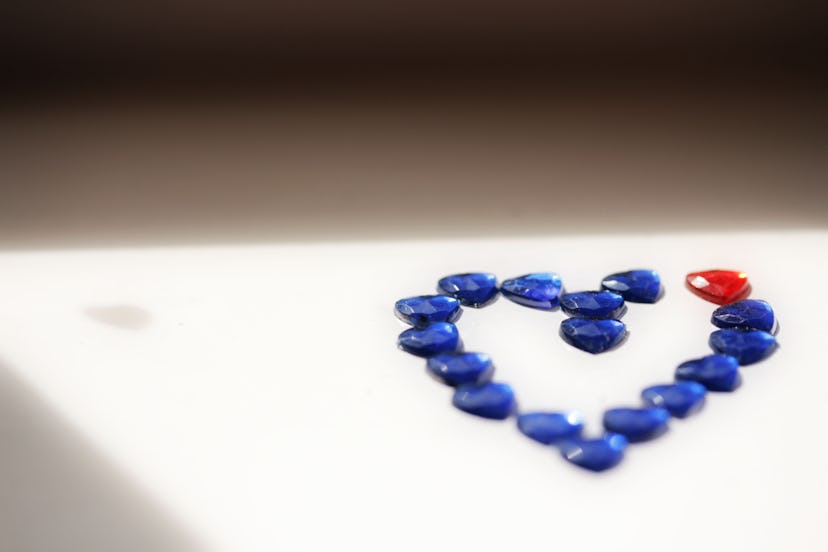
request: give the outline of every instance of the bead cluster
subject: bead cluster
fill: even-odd
[[[438,280],[438,295],[426,295],[402,299],[395,304],[396,316],[413,327],[400,333],[398,344],[403,351],[425,358],[427,371],[444,384],[454,387],[453,405],[462,411],[488,419],[505,420],[516,414],[518,430],[541,444],[556,446],[567,461],[591,471],[603,471],[619,464],[629,443],[647,441],[667,432],[669,417],[684,418],[702,409],[707,391],[731,392],[740,385],[739,366],[755,363],[769,356],[777,346],[774,334],[776,320],[770,305],[763,301],[744,299],[750,290],[745,273],[719,270],[688,274],[686,281],[690,289],[707,300],[723,305],[715,310],[710,321],[720,329],[711,334],[709,342],[714,354],[684,362],[677,367],[673,383],[650,386],[641,392],[643,407],[611,408],[603,414],[604,435],[596,438],[582,437],[584,423],[581,416],[573,412],[519,412],[514,393],[509,384],[492,381],[495,366],[488,354],[477,352],[466,352],[455,323],[462,314],[462,307],[482,308],[496,300],[499,294],[523,306],[546,310],[560,309],[570,317],[561,322],[561,337],[568,343],[589,353],[602,353],[615,347],[626,338],[626,328],[619,319],[626,310],[625,302],[654,303],[660,298],[662,290],[658,274],[651,270],[634,270],[610,275],[603,279],[600,291],[564,293],[561,277],[554,273],[534,273],[503,281],[498,287],[496,276],[488,273],[471,273],[448,276]]]

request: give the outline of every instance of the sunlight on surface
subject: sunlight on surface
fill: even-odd
[[[0,336],[8,365],[78,437],[101,455],[213,550],[272,550],[287,542],[325,548],[371,519],[370,544],[394,541],[400,517],[420,518],[434,494],[457,486],[473,497],[470,481],[488,480],[491,496],[532,504],[552,486],[568,498],[565,504],[547,500],[547,514],[571,507],[597,508],[606,491],[625,495],[630,511],[648,511],[664,539],[676,529],[683,509],[707,508],[712,514],[754,520],[775,517],[778,510],[761,505],[768,494],[783,508],[803,514],[786,524],[766,523],[767,531],[814,540],[807,511],[828,487],[820,467],[800,459],[797,470],[787,470],[788,455],[771,444],[782,438],[813,444],[807,422],[792,428],[773,416],[807,404],[820,417],[819,382],[826,377],[808,343],[818,343],[812,310],[800,308],[807,290],[791,286],[777,267],[796,264],[816,273],[827,270],[826,259],[810,254],[828,247],[828,231],[714,235],[640,235],[550,238],[360,242],[2,253],[0,261],[5,284],[0,291]],[[629,341],[606,357],[586,355],[563,344],[555,332],[560,315],[530,311],[501,300],[482,310],[468,309],[460,324],[468,348],[492,353],[500,376],[513,384],[522,409],[564,408],[582,411],[589,432],[595,433],[605,407],[634,403],[644,385],[669,380],[675,363],[705,353],[711,306],[683,288],[685,273],[705,266],[729,266],[750,272],[755,296],[773,302],[785,326],[783,352],[745,372],[746,385],[731,397],[714,396],[699,416],[678,424],[658,442],[635,447],[626,462],[598,486],[520,435],[511,424],[489,424],[455,415],[443,387],[425,376],[421,361],[397,351],[394,340],[402,328],[391,312],[395,299],[432,290],[438,277],[471,268],[486,268],[503,277],[540,269],[560,271],[569,289],[591,289],[606,274],[635,266],[655,267],[664,278],[666,293],[659,303],[632,310],[624,317],[631,331]],[[116,331],[88,319],[89,305],[127,306],[152,314],[152,322],[138,331]],[[678,513],[646,505],[645,498],[668,482],[677,492],[689,484],[695,489]],[[743,482],[736,496],[721,492],[734,472]],[[474,518],[482,512],[460,508],[459,493],[443,501]],[[410,499],[392,512],[381,505],[399,495]],[[674,473],[687,469],[705,476],[676,482]],[[319,515],[330,521],[332,531],[314,531]],[[586,521],[572,520],[573,535],[587,529]],[[716,488],[720,500],[700,502]],[[452,542],[452,534],[436,529],[441,539]]]

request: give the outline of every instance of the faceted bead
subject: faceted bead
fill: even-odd
[[[629,442],[634,443],[650,440],[664,433],[668,428],[667,423],[671,414],[665,409],[657,407],[646,407],[644,408],[618,408],[607,410],[603,417],[603,425],[607,431],[617,433],[625,436]]]
[[[711,322],[719,328],[749,330],[760,330],[768,332],[773,332],[775,325],[774,311],[766,301],[747,299],[717,308],[712,315]]]
[[[621,295],[608,291],[588,291],[584,292],[567,293],[561,296],[560,301],[561,309],[570,316],[587,319],[619,318],[625,310],[624,300]]]
[[[769,356],[777,347],[776,341],[773,335],[767,332],[759,330],[745,331],[722,329],[714,332],[710,335],[709,343],[714,352],[732,356],[743,366],[758,362]]]
[[[556,308],[559,304],[559,297],[562,290],[562,281],[559,275],[555,273],[533,273],[504,281],[501,285],[501,293],[509,299],[519,304],[537,309],[550,310]]]
[[[464,352],[441,353],[427,359],[427,369],[435,378],[450,386],[456,386],[464,384],[479,384],[490,380],[494,372],[494,368],[491,358],[485,353]]]
[[[509,385],[502,383],[489,382],[478,385],[474,384],[466,384],[456,387],[453,399],[453,405],[462,411],[485,418],[501,420],[510,417],[516,408],[516,403],[513,391]]]
[[[577,318],[570,318],[564,320],[561,324],[560,330],[562,338],[571,345],[579,349],[595,354],[609,350],[622,342],[626,335],[626,327],[621,321],[609,319],[597,320],[589,320]]]
[[[438,322],[421,329],[413,328],[406,330],[399,335],[398,344],[401,349],[417,356],[428,357],[442,353],[461,350],[462,346],[458,330],[454,324],[446,322]]]
[[[710,270],[699,272],[689,273],[686,277],[686,282],[689,289],[702,298],[720,305],[728,304],[745,298],[751,291],[747,275],[741,271],[723,270]]]
[[[521,432],[532,439],[546,445],[554,443],[563,439],[569,439],[579,437],[584,425],[582,417],[574,412],[532,412],[519,415],[517,421],[518,427]]]
[[[444,295],[425,295],[398,300],[395,305],[396,316],[407,323],[417,327],[423,327],[436,322],[455,322],[462,313],[459,301],[456,298]]]
[[[674,384],[652,386],[643,390],[641,396],[644,402],[651,406],[665,408],[673,417],[684,418],[699,411],[703,407],[707,390],[703,385],[694,381],[681,381]]]
[[[459,300],[462,305],[472,307],[481,307],[487,305],[495,299],[498,293],[497,283],[495,275],[487,273],[466,273],[444,277],[438,281],[438,291],[452,296]]]
[[[653,303],[657,301],[661,294],[661,287],[660,276],[656,271],[652,270],[638,269],[613,274],[604,278],[602,282],[602,288],[616,293],[622,296],[626,301],[640,303]]]
[[[703,385],[710,391],[718,391],[727,392],[732,391],[738,387],[741,381],[738,370],[739,365],[736,358],[723,354],[715,354],[684,362],[676,370],[675,376],[677,380],[698,382]]]
[[[609,469],[619,464],[623,458],[624,451],[628,445],[628,441],[623,435],[611,433],[596,439],[584,439],[580,438],[563,441],[560,447],[562,455],[566,460],[578,466],[592,471],[599,472]]]

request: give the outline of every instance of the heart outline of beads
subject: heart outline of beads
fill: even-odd
[[[742,382],[737,367],[763,360],[777,348],[776,338],[769,332],[768,320],[776,330],[775,314],[765,301],[745,299],[751,289],[743,272],[715,270],[719,273],[731,272],[744,280],[748,291],[738,290],[741,300],[735,305],[719,298],[711,298],[691,289],[701,297],[721,305],[714,313],[711,321],[722,329],[712,332],[710,342],[715,354],[684,362],[676,370],[676,383],[650,386],[640,393],[645,406],[641,408],[612,408],[603,413],[604,436],[589,439],[581,437],[584,420],[573,412],[536,412],[518,413],[517,420],[519,430],[532,439],[546,445],[556,446],[568,462],[598,473],[620,464],[628,445],[656,438],[667,430],[669,417],[683,418],[700,411],[708,391],[733,391]],[[517,403],[510,385],[490,380],[495,369],[488,355],[464,351],[462,341],[454,323],[463,311],[461,307],[482,308],[494,301],[499,292],[517,304],[545,310],[556,310],[563,292],[562,283],[555,273],[535,273],[505,281],[497,288],[495,275],[487,273],[466,273],[440,278],[437,296],[419,296],[398,301],[395,307],[397,316],[414,327],[404,331],[398,341],[399,348],[416,355],[426,357],[428,371],[439,380],[455,388],[453,403],[458,409],[485,418],[505,420],[517,412]],[[543,304],[533,297],[527,303],[516,300],[503,289],[504,284],[540,274],[557,276],[557,297]],[[610,278],[638,272],[652,272],[659,289],[648,289],[646,297],[624,297],[624,302],[655,302],[664,294],[657,272],[640,270],[617,273],[604,278],[601,292],[578,292],[574,295],[598,294],[609,290],[604,284]],[[573,311],[569,309],[561,309],[571,316],[561,324],[575,320],[585,324],[614,320],[606,316],[618,315],[617,305],[597,318]],[[426,303],[432,298],[438,304],[423,310],[428,315],[421,319],[411,319],[412,313],[401,312],[401,304],[408,306],[418,301]],[[464,296],[462,286],[446,289],[445,280],[471,278],[480,282],[469,284],[472,294]],[[411,348],[410,336],[417,336],[424,348]],[[612,346],[589,353],[601,353],[615,348],[622,340]],[[476,358],[470,367],[467,361],[469,356]],[[689,288],[690,276],[704,273],[690,273],[687,278]],[[761,328],[750,327],[751,323],[760,324]]]

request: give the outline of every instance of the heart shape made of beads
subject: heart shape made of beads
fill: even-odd
[[[688,287],[701,297],[721,305],[712,315],[711,322],[720,328],[711,334],[709,343],[715,354],[682,362],[676,369],[674,383],[649,386],[641,392],[642,406],[613,408],[603,412],[604,435],[590,438],[582,436],[583,418],[575,412],[543,411],[519,412],[514,392],[509,384],[492,381],[495,365],[486,353],[466,352],[455,322],[460,318],[463,308],[483,308],[495,300],[499,294],[520,305],[541,310],[561,310],[570,317],[561,322],[560,336],[572,346],[593,354],[605,353],[619,346],[626,338],[626,327],[619,319],[626,311],[626,303],[655,303],[662,295],[661,279],[655,271],[642,269],[616,273],[603,278],[599,291],[564,293],[562,279],[555,273],[533,273],[503,281],[498,287],[496,277],[489,273],[466,273],[447,276],[438,281],[438,295],[422,295],[399,300],[394,307],[397,317],[413,327],[402,332],[398,339],[398,347],[411,354],[426,358],[427,371],[442,383],[454,387],[453,405],[460,410],[483,418],[505,420],[516,414],[518,429],[530,438],[545,445],[555,446],[570,463],[597,473],[620,464],[628,444],[652,440],[667,431],[670,417],[685,418],[702,409],[707,392],[731,392],[740,385],[739,367],[766,359],[777,347],[775,314],[765,301],[745,299],[751,289],[743,272],[719,270],[689,273],[686,279]]]

